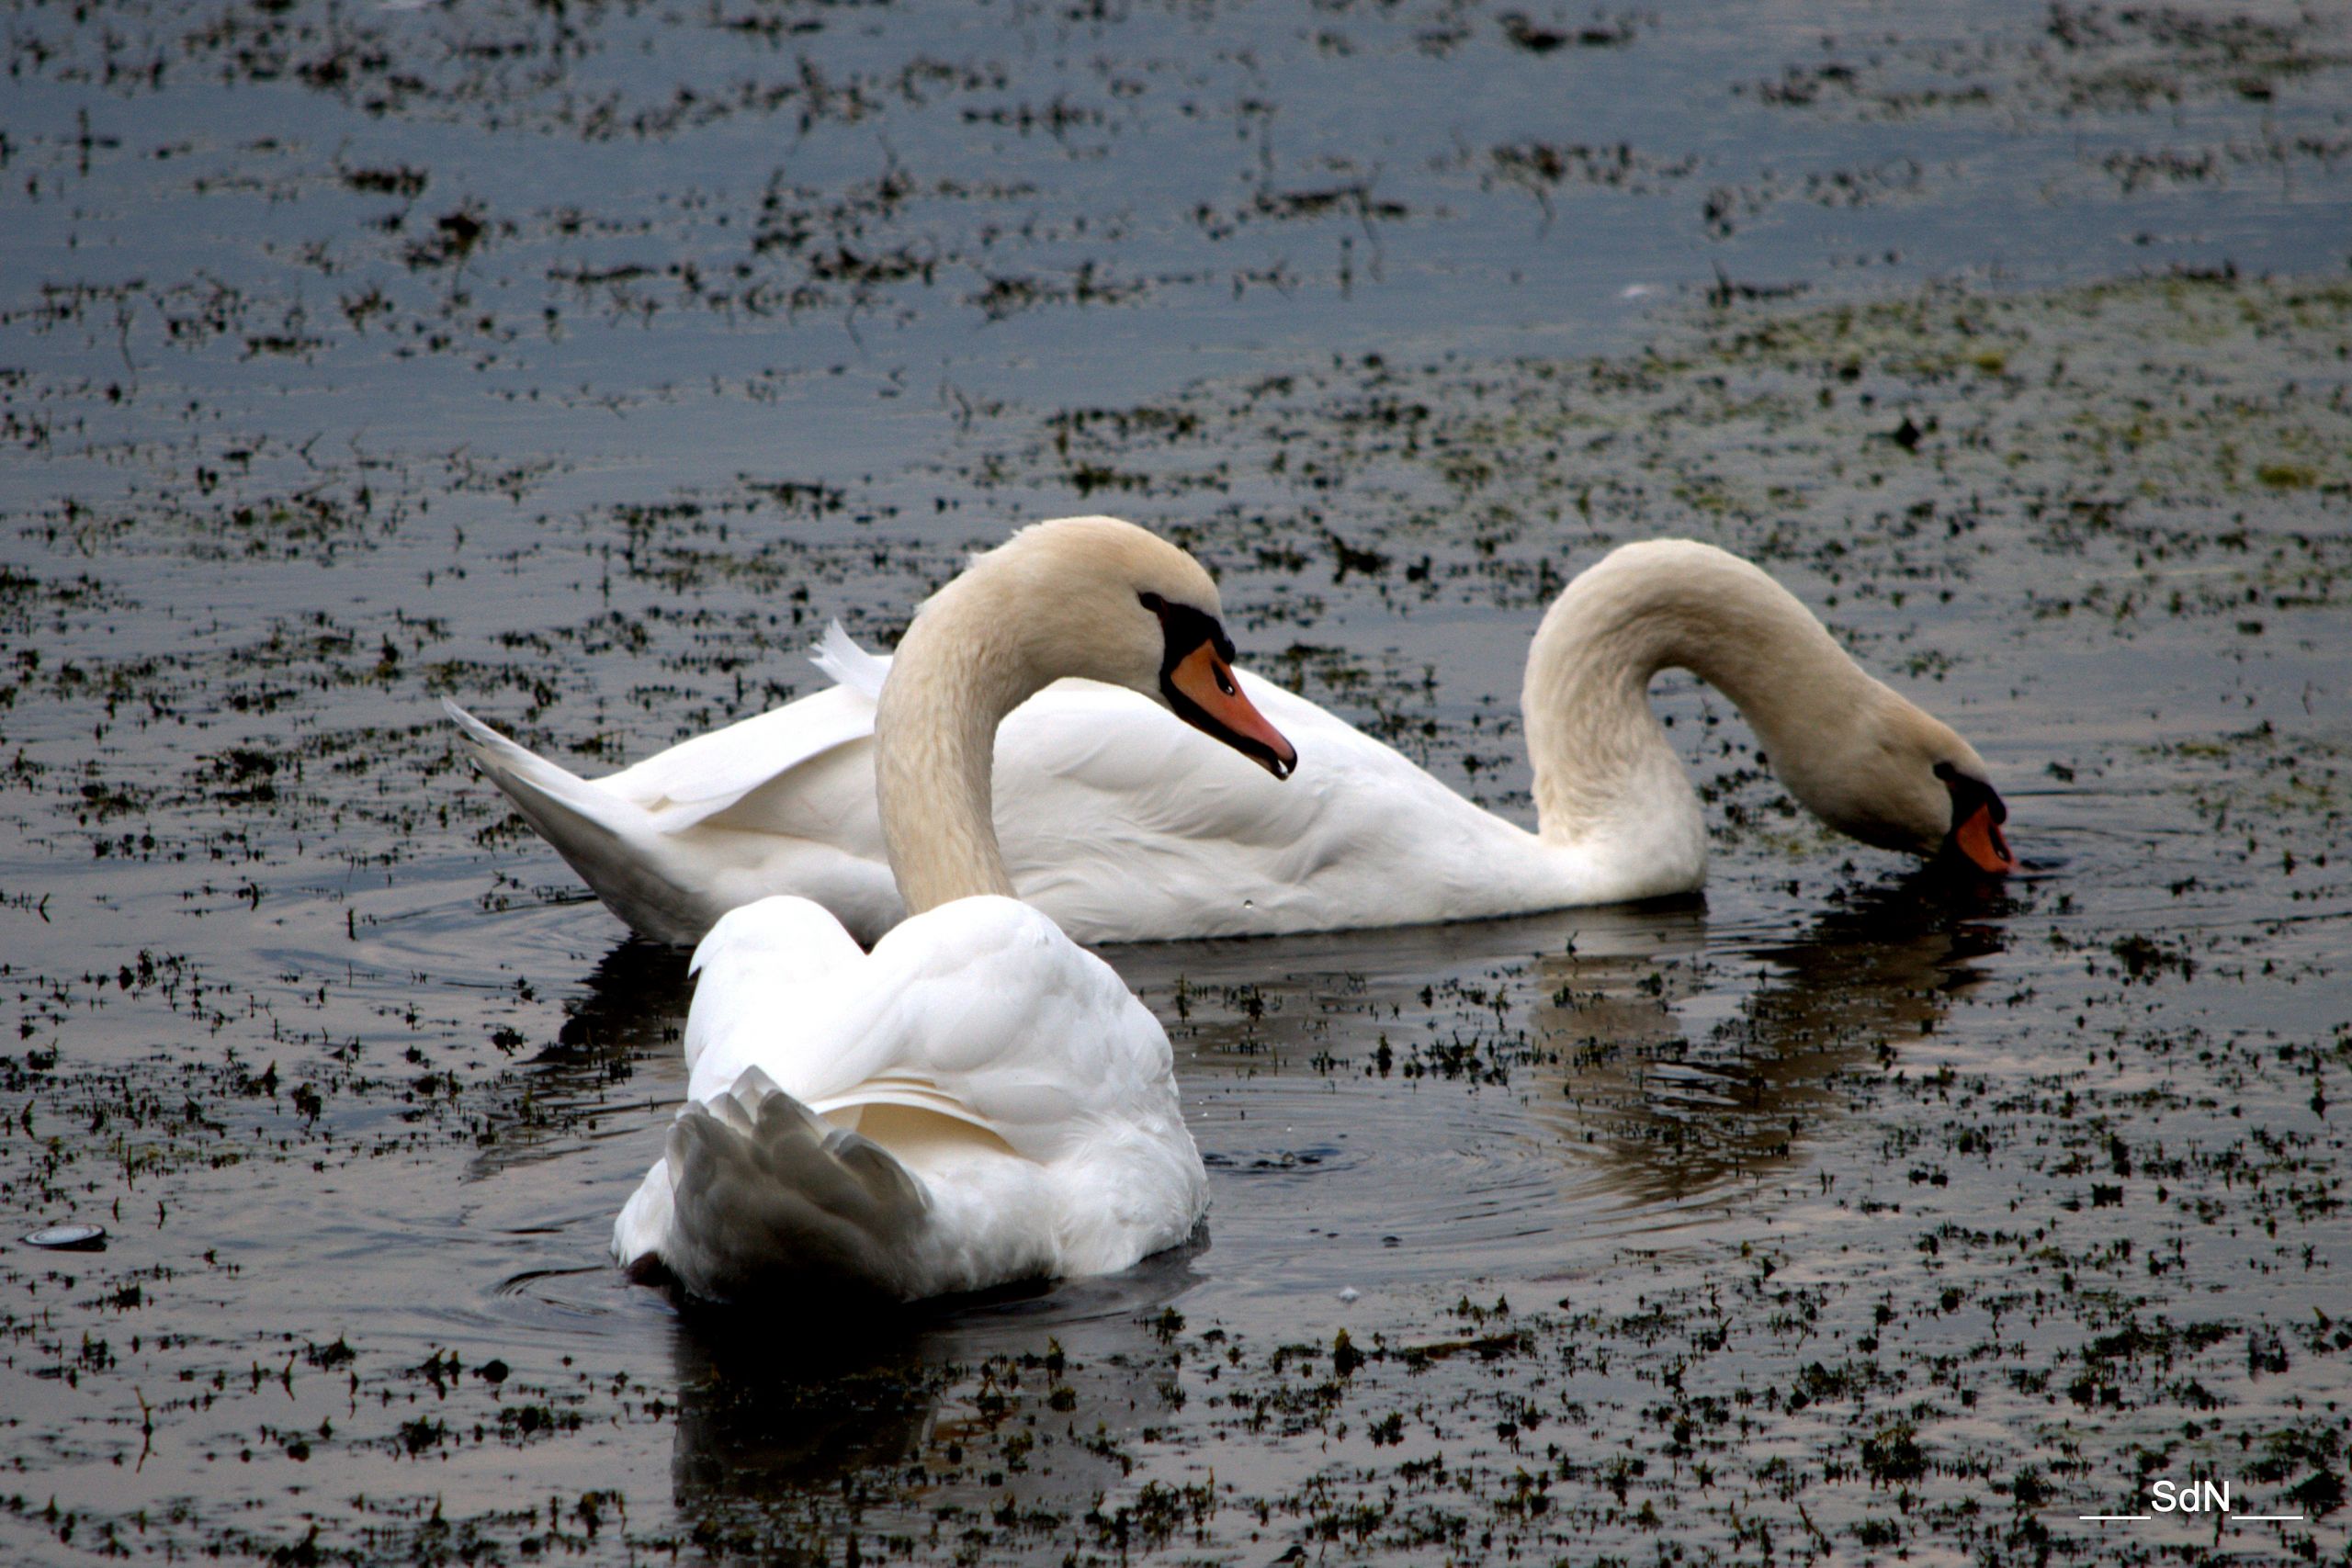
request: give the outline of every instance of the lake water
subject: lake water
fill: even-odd
[[[2352,530],[2352,22],[2322,6],[1777,5],[346,5],[12,6],[0,140],[0,1551],[11,1561],[2134,1561],[2341,1557],[2352,1424],[2346,1135]],[[887,642],[927,589],[1020,521],[1112,510],[1185,541],[1216,568],[1244,660],[1392,737],[1452,784],[1527,820],[1518,664],[1543,604],[1611,542],[1687,534],[1762,561],[1881,674],[1963,730],[1995,767],[2026,875],[1956,886],[1826,835],[1788,805],[1728,705],[1679,676],[1656,694],[1708,798],[1716,852],[1705,899],[1440,929],[1109,951],[1170,1032],[1214,1203],[1203,1243],[1130,1272],[846,1332],[786,1308],[712,1319],[621,1278],[604,1244],[680,1094],[684,957],[626,935],[458,757],[442,694],[591,773],[813,687],[802,652],[830,617]],[[2230,1483],[2232,1518],[2154,1510],[2154,1480]],[[103,1251],[43,1251],[17,1238],[74,1221],[106,1227]]]

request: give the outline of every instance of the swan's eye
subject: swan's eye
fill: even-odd
[[[1139,602],[1144,607],[1157,615],[1164,614],[1166,606],[1165,602],[1160,595],[1148,591],[1138,593]]]
[[[1980,807],[1989,808],[1994,823],[2005,822],[2007,815],[2006,805],[1989,782],[1962,772],[1952,761],[1945,761],[1934,764],[1933,774],[1945,784],[1952,798],[1955,820],[1961,819]]]

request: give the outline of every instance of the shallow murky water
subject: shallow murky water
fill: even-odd
[[[260,1561],[1322,1559],[2332,1560],[2346,1554],[2346,836],[2352,27],[2321,6],[308,6],[15,7],[0,179],[0,987],[16,1033],[0,1055],[0,1551],[29,1562],[209,1553]],[[1706,899],[1438,930],[1118,949],[1109,955],[1170,1027],[1215,1203],[1199,1245],[1131,1272],[847,1333],[778,1311],[711,1321],[619,1278],[603,1245],[682,1088],[683,957],[631,942],[459,761],[435,702],[447,693],[590,773],[809,687],[799,651],[831,615],[887,639],[926,588],[1014,521],[1085,509],[1135,515],[1216,563],[1246,656],[1523,817],[1516,667],[1541,604],[1611,541],[1687,533],[1760,559],[1992,761],[2031,873],[1999,889],[1944,885],[1793,815],[1720,698],[1660,682],[1718,835]],[[2190,1475],[2234,1486],[2232,1518],[2092,1523]],[[14,1238],[67,1220],[106,1225],[103,1252],[42,1252]]]

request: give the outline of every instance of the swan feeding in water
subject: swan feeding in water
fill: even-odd
[[[1487,918],[1690,892],[1705,882],[1706,838],[1699,799],[1646,698],[1650,680],[1667,667],[1690,670],[1737,705],[1790,793],[1828,826],[1871,845],[1926,856],[1949,855],[1993,874],[2017,869],[2002,830],[2007,811],[1978,753],[1952,729],[1865,672],[1802,603],[1753,564],[1700,542],[1660,540],[1622,546],[1576,577],[1544,615],[1528,654],[1522,701],[1539,826],[1532,833],[1465,800],[1395,750],[1297,694],[1238,671],[1239,690],[1312,759],[1307,775],[1281,787],[1231,750],[1164,721],[1152,701],[1115,684],[1061,680],[1010,713],[996,737],[994,815],[1012,888],[1083,942],[1326,931]],[[729,908],[780,890],[816,899],[869,941],[902,917],[876,806],[873,727],[888,661],[862,652],[835,627],[817,657],[836,684],[590,783],[548,762],[449,705],[481,767],[623,920],[655,940],[691,943]]]

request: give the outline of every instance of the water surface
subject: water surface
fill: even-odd
[[[0,1055],[0,1539],[13,1560],[495,1561],[577,1558],[1433,1560],[1529,1556],[2142,1561],[2345,1551],[2344,1152],[2347,529],[2346,26],[2328,8],[1740,5],[1544,11],[1472,6],[311,6],[16,7],[0,145],[0,996],[17,1030]],[[1197,1246],[1133,1270],[869,1328],[687,1314],[606,1266],[604,1239],[681,1091],[684,958],[626,937],[460,761],[435,703],[446,693],[590,773],[811,687],[802,650],[830,616],[884,641],[969,548],[1031,517],[1107,508],[1171,533],[1216,566],[1244,654],[1524,820],[1517,661],[1550,594],[1613,541],[1690,534],[1762,560],[1876,671],[1967,732],[1996,768],[2030,875],[1956,886],[1822,833],[1788,805],[1726,705],[1678,677],[1657,693],[1708,799],[1717,853],[1706,898],[1435,930],[1126,948],[1107,954],[1170,1027],[1215,1206]],[[2301,1524],[2087,1524],[2192,1472]],[[104,1252],[42,1253],[13,1238],[68,1219],[106,1225]]]

